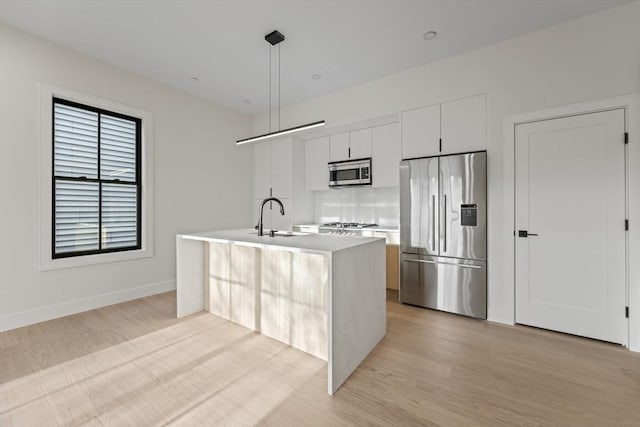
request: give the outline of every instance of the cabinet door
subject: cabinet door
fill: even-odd
[[[292,231],[292,215],[293,204],[291,198],[284,198],[280,199],[284,206],[285,214],[281,216],[279,204],[273,203],[270,211],[271,215],[271,227],[276,230]]]
[[[253,197],[255,199],[263,199],[270,196],[271,178],[271,142],[262,142],[254,145],[253,150],[254,174]]]
[[[292,192],[293,168],[292,142],[292,138],[285,138],[272,141],[271,158],[271,180],[272,196],[279,198],[292,198]]]
[[[350,132],[349,145],[349,159],[357,159],[371,157],[372,149],[371,144],[372,132],[371,128],[368,128]]]
[[[347,132],[330,136],[330,161],[337,161],[348,160],[349,158],[348,151],[349,153],[349,133]]]
[[[307,191],[318,190],[328,190],[328,168],[330,144],[328,136],[305,141],[305,188]]]
[[[399,245],[391,244],[386,244],[386,288],[391,289],[398,290],[399,286]]]
[[[486,149],[486,94],[445,103],[442,104],[441,116],[442,154],[460,153],[484,150]]]
[[[372,154],[372,183],[373,187],[391,187],[399,185],[399,166],[401,154],[399,125],[396,123],[373,128],[371,148]]]
[[[439,154],[440,127],[440,105],[429,106],[402,112],[402,158],[406,159],[437,155]]]

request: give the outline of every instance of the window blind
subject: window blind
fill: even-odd
[[[138,174],[140,170],[140,120],[115,113],[54,98],[53,119],[53,253],[54,257],[71,256],[140,248],[140,187]]]

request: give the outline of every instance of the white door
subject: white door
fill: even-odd
[[[624,141],[625,119],[623,109],[516,125],[516,322],[528,325],[618,343],[627,343],[627,324],[625,316],[626,265],[625,216],[625,150]]]

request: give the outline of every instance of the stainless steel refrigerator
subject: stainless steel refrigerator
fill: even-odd
[[[487,318],[487,275],[486,271],[487,235],[486,204],[487,195],[486,176],[486,152],[474,153],[405,160],[400,163],[400,231],[401,243],[400,298],[401,302],[460,314],[483,319]]]

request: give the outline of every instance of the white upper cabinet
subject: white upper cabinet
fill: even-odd
[[[330,136],[330,162],[336,161],[349,160],[349,132],[339,134],[333,135]]]
[[[402,112],[402,159],[486,150],[486,96],[485,94]]]
[[[401,118],[402,126],[402,149],[401,154],[403,159],[431,156],[439,154],[440,142],[440,104],[434,105],[406,111],[402,112]]]
[[[254,192],[253,199],[262,199],[270,196],[271,180],[271,173],[272,169],[271,164],[271,142],[263,142],[261,143],[256,143],[253,148],[254,176],[254,184],[253,186]]]
[[[359,130],[332,135],[330,137],[330,162],[371,157],[371,128]]]
[[[443,103],[441,107],[441,125],[442,153],[446,154],[485,150],[486,148],[486,95],[480,95],[449,102]]]
[[[394,123],[383,126],[376,127],[371,129],[371,146],[372,168],[372,183],[373,187],[391,187],[399,185],[399,165],[401,158],[400,127],[398,123]]]
[[[293,165],[293,159],[292,142],[291,137],[272,141],[271,158],[271,185],[272,191],[271,196],[279,198],[292,198]]]
[[[354,159],[367,158],[372,156],[372,128],[368,128],[350,132],[349,137],[349,159]]]
[[[328,136],[305,141],[305,188],[307,191],[316,190],[328,190],[328,163],[330,160],[330,139]]]
[[[271,196],[282,198],[292,198],[293,165],[292,150],[292,138],[284,138],[277,140],[259,143],[256,143],[254,147],[254,199],[263,199]]]

